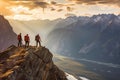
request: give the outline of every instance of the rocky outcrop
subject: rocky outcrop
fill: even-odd
[[[16,45],[17,43],[17,39],[16,38],[17,36],[14,32],[11,26],[8,21],[8,20],[5,19],[3,15],[2,17],[0,14],[0,43],[1,47],[0,45],[0,51],[4,50],[5,49],[11,45],[12,44]]]
[[[54,64],[52,60],[53,55],[51,54],[49,50],[44,47],[37,48],[33,47],[25,48],[27,49],[22,48],[18,48],[14,46],[9,47],[6,51],[5,51],[1,53],[0,54],[0,80],[67,80],[65,73],[62,71],[55,65]]]

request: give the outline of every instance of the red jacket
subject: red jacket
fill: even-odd
[[[30,41],[29,36],[27,35],[25,36],[24,37],[24,41]]]
[[[18,40],[22,40],[22,39],[21,35],[19,35],[17,36]]]

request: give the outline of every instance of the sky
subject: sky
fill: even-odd
[[[22,20],[31,20],[44,19],[48,19],[53,20],[59,18],[65,18],[69,16],[89,16],[101,14],[114,14],[119,15],[120,13],[120,0],[0,0],[0,14],[5,16],[5,17],[9,19]]]

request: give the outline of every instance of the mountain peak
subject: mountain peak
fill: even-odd
[[[0,15],[0,19],[4,19],[4,16],[2,15]]]
[[[54,64],[52,60],[53,55],[52,54],[48,49],[44,47],[36,48],[31,46],[31,47],[24,49],[26,48],[20,47],[22,48],[17,48],[17,47],[13,45],[11,46],[5,51],[1,53],[0,54],[0,79],[15,80],[67,80],[65,73],[62,71],[55,65]]]
[[[4,50],[6,48],[12,44],[15,44],[16,46],[17,42],[16,38],[17,36],[14,32],[12,28],[12,27],[8,21],[8,20],[5,19],[4,16],[0,15],[0,43],[1,47],[0,45],[0,51]]]

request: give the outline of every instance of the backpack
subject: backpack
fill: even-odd
[[[18,40],[21,40],[21,35],[18,35]]]
[[[37,34],[37,36],[35,36],[35,40],[38,41],[40,40],[40,38]]]
[[[29,41],[29,36],[25,36],[24,39],[25,41]]]

